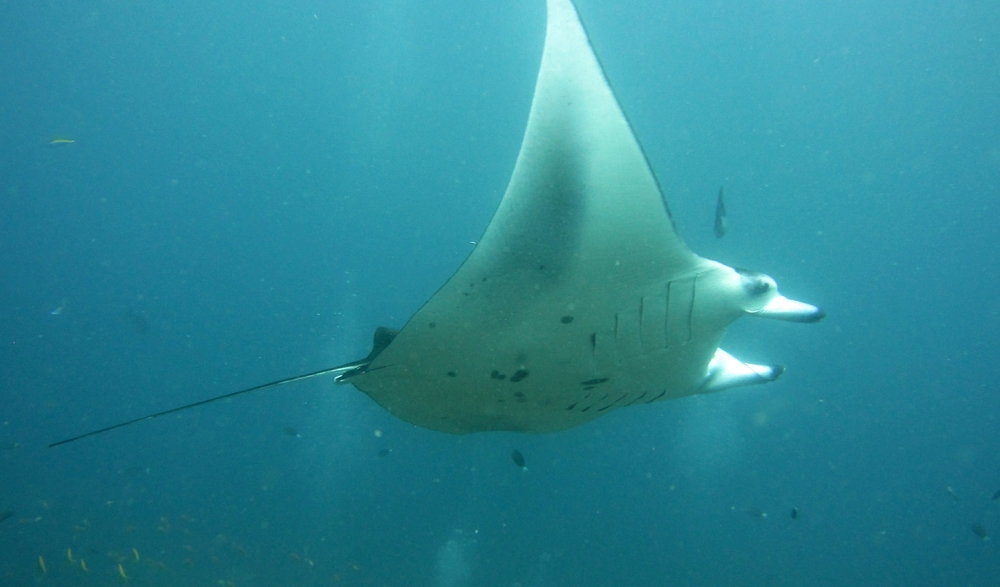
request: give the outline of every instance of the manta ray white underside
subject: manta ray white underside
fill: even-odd
[[[577,426],[618,408],[775,380],[783,369],[743,363],[718,348],[727,326],[744,314],[804,322],[822,320],[821,309],[781,297],[771,277],[734,269],[693,254],[678,236],[661,189],[637,140],[608,83],[570,0],[547,0],[548,21],[543,55],[525,136],[507,191],[479,244],[450,280],[398,332],[380,327],[370,356],[338,368],[337,382],[353,384],[399,418],[425,428],[454,433],[500,430],[549,432]]]

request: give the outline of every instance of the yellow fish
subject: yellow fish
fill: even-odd
[[[140,560],[140,556],[137,550],[138,549],[133,548],[132,551],[132,553],[134,556],[135,561],[139,561]]]
[[[51,146],[60,146],[67,145],[75,143],[75,140],[67,138],[61,138],[57,137],[52,140],[48,143]]]
[[[80,566],[83,572],[88,573],[89,571],[83,559],[80,559]]]
[[[39,555],[37,563],[39,568],[43,575],[47,573],[47,571],[44,559],[41,555]]]
[[[124,569],[121,563],[119,563],[118,566],[118,573],[122,580],[127,581],[129,580],[129,578],[126,574]]]
[[[67,548],[67,550],[66,554],[68,562],[72,564],[74,561],[71,548]]]

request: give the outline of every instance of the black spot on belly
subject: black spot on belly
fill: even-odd
[[[561,317],[560,320],[561,323],[566,324],[573,322],[574,318],[575,317],[567,315]]]
[[[452,377],[456,377],[456,372],[452,371],[448,371],[450,372],[447,372],[447,376]]]
[[[510,378],[510,382],[514,383],[518,382],[524,379],[529,375],[529,371],[522,369],[518,369]]]
[[[498,370],[493,370],[490,375],[491,379],[502,380],[506,379],[506,375],[505,374],[501,374]]]

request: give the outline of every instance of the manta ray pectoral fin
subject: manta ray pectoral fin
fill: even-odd
[[[716,352],[708,367],[706,378],[699,389],[699,393],[711,393],[736,387],[767,383],[775,380],[785,371],[783,366],[768,366],[745,363],[734,357],[720,348]]]
[[[818,307],[786,298],[780,295],[776,295],[763,307],[758,310],[749,312],[749,315],[792,322],[807,323],[813,323],[821,321],[826,315],[825,311]]]

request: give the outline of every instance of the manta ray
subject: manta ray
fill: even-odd
[[[659,183],[602,70],[571,0],[547,0],[547,26],[542,58],[525,134],[509,185],[487,230],[463,265],[399,331],[379,327],[369,356],[337,368],[336,383],[351,383],[397,417],[422,427],[457,434],[487,431],[553,432],[577,426],[620,408],[777,380],[784,368],[744,363],[718,347],[728,325],[743,315],[813,323],[825,317],[822,309],[782,297],[771,277],[702,258],[687,249],[677,231]]]
[[[783,297],[771,277],[702,258],[690,251],[679,236],[661,187],[602,70],[571,0],[547,0],[547,24],[543,53],[525,134],[507,190],[482,238],[460,268],[399,330],[376,328],[372,351],[364,358],[340,366],[261,385],[111,426],[48,445],[54,446],[141,421],[229,397],[323,375],[334,375],[337,384],[352,384],[398,418],[423,428],[457,434],[491,431],[553,432],[578,426],[617,409],[773,381],[783,373],[783,367],[745,363],[718,347],[729,324],[744,315],[798,322],[818,322],[825,314],[820,308]]]

